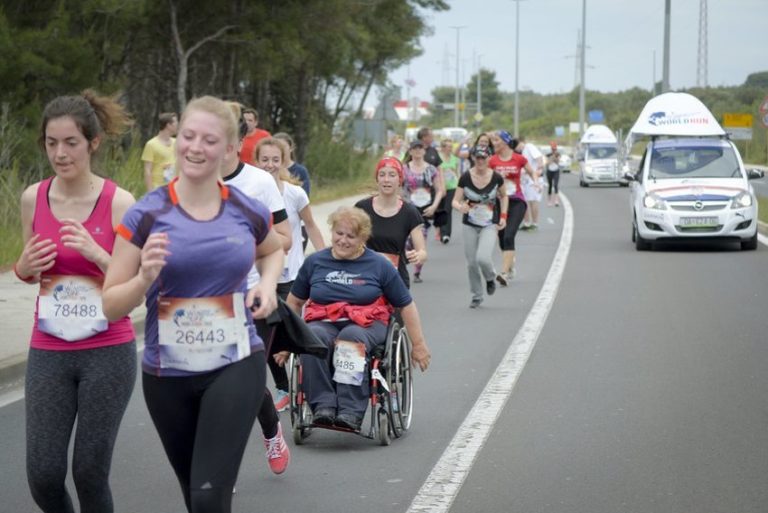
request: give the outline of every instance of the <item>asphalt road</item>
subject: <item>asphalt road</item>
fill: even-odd
[[[563,188],[573,205],[574,235],[562,282],[534,350],[451,506],[450,512],[729,513],[765,512],[768,501],[768,425],[765,316],[768,275],[763,271],[767,248],[744,253],[728,245],[700,245],[693,248],[667,247],[639,254],[631,243],[626,188],[578,187],[576,176],[563,176]],[[563,208],[544,208],[539,232],[518,235],[518,277],[508,289],[501,289],[476,311],[467,308],[470,299],[459,232],[447,247],[430,240],[430,260],[423,271],[424,283],[412,286],[435,360],[428,373],[416,375],[415,417],[411,432],[388,447],[348,434],[316,430],[301,448],[290,444],[294,460],[284,476],[270,475],[257,427],[244,460],[233,511],[394,512],[405,512],[486,385],[535,302],[557,250],[564,219]],[[115,450],[112,479],[117,513],[176,512],[184,510],[177,486],[145,408],[138,383]],[[23,400],[0,409],[0,493],[3,511],[36,512],[28,493],[24,468],[24,421]],[[289,429],[288,414],[283,414],[284,428]]]

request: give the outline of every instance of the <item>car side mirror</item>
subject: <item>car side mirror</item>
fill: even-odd
[[[759,169],[753,168],[747,170],[747,176],[748,180],[759,179],[763,178],[765,175],[764,171]]]
[[[623,174],[623,178],[629,182],[636,181],[636,175],[630,172],[626,172]]]

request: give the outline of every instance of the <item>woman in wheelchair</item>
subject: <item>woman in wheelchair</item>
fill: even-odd
[[[370,396],[368,374],[366,363],[372,350],[385,341],[388,322],[394,308],[398,308],[412,340],[412,361],[424,372],[430,363],[430,352],[424,338],[416,305],[394,266],[383,256],[367,248],[365,244],[371,232],[371,220],[365,212],[356,207],[340,207],[329,218],[332,246],[308,256],[298,274],[287,300],[288,305],[299,313],[306,303],[304,318],[315,335],[329,347],[328,357],[324,359],[309,355],[302,355],[303,382],[315,425],[334,426],[359,432]],[[285,354],[275,355],[278,361],[285,361]]]

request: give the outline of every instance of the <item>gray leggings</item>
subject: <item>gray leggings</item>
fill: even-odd
[[[497,239],[497,228],[495,224],[481,228],[463,224],[462,229],[465,256],[467,263],[471,294],[473,299],[482,300],[485,282],[494,280],[496,275],[492,258]]]
[[[46,513],[74,513],[72,500],[65,486],[69,440],[77,418],[77,427],[74,442],[72,473],[82,513],[110,513],[114,510],[108,481],[113,450],[119,426],[132,392],[136,377],[136,343],[132,342],[94,349],[63,351],[30,349],[27,366],[25,389],[26,414],[27,466],[28,482],[34,501]]]

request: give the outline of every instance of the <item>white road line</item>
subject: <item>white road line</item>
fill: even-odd
[[[427,512],[432,513],[448,512],[472,467],[477,455],[484,445],[496,421],[508,399],[533,349],[550,311],[560,284],[571,245],[574,220],[572,208],[567,198],[561,193],[561,199],[564,210],[564,223],[558,249],[537,299],[490,380],[446,449],[434,467],[409,507],[407,513]]]
[[[758,241],[764,245],[768,246],[768,237],[760,233],[758,233]]]

